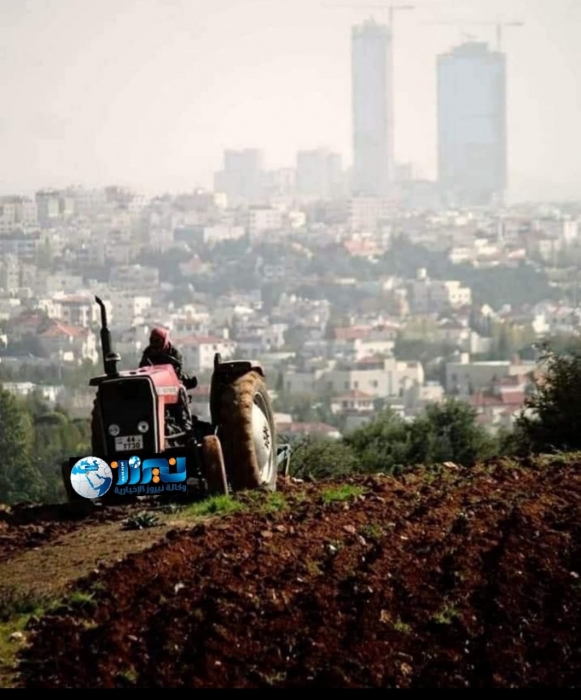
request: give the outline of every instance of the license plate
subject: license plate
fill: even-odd
[[[143,435],[129,435],[115,438],[115,451],[126,451],[143,449]]]

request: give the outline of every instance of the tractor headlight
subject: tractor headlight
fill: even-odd
[[[149,430],[149,426],[148,422],[144,421],[140,421],[137,426],[140,433],[145,433]]]
[[[120,431],[120,427],[116,424],[111,424],[108,429],[109,434],[113,437],[115,437],[119,435]]]

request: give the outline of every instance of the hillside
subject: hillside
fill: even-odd
[[[4,683],[28,688],[149,687],[577,687],[581,682],[581,453],[523,462],[500,460],[469,469],[446,464],[427,475],[416,469],[398,479],[379,475],[331,483],[282,483],[277,494],[251,493],[233,501],[241,510],[222,515],[223,504],[215,503],[215,516],[158,510],[160,525],[137,531],[122,529],[131,508],[105,510],[84,521],[65,521],[58,509],[22,508],[0,513],[0,592],[6,599],[12,586],[34,598],[66,596],[64,603],[32,618],[22,633],[18,674],[10,679],[5,658]]]

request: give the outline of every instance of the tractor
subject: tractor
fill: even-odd
[[[232,491],[261,488],[276,491],[277,475],[288,473],[290,449],[287,445],[278,446],[272,406],[262,366],[258,362],[243,360],[223,361],[216,352],[210,387],[209,410],[211,422],[204,421],[191,414],[188,390],[195,387],[196,379],[181,383],[170,355],[166,364],[119,371],[120,355],[113,350],[105,303],[98,297],[94,298],[100,307],[101,323],[100,334],[104,373],[91,379],[89,383],[96,391],[91,418],[91,456],[103,460],[114,468],[117,486],[93,503],[122,502],[125,494],[161,493],[164,483],[157,486],[153,482],[167,481],[170,492],[178,478],[167,465],[181,464],[183,472],[178,479],[199,483],[208,495],[226,494]],[[62,464],[62,477],[70,506],[87,504],[87,500],[72,487],[73,465],[84,458],[75,457]],[[141,466],[138,477],[134,477],[136,464]]]

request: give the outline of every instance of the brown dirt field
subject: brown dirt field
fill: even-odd
[[[64,605],[29,623],[14,685],[23,688],[212,688],[312,687],[385,688],[511,688],[578,687],[581,683],[581,455],[568,455],[522,463],[501,460],[468,470],[449,464],[428,478],[417,469],[398,479],[379,475],[346,480],[339,484],[282,482],[275,496],[259,493],[238,496],[248,509],[202,523],[165,520],[161,526],[133,532],[121,529],[128,510],[104,511],[84,521],[51,520],[50,509],[27,523],[24,515],[0,514],[0,577],[27,587],[42,578],[55,579],[55,587],[86,592],[85,599]]]

